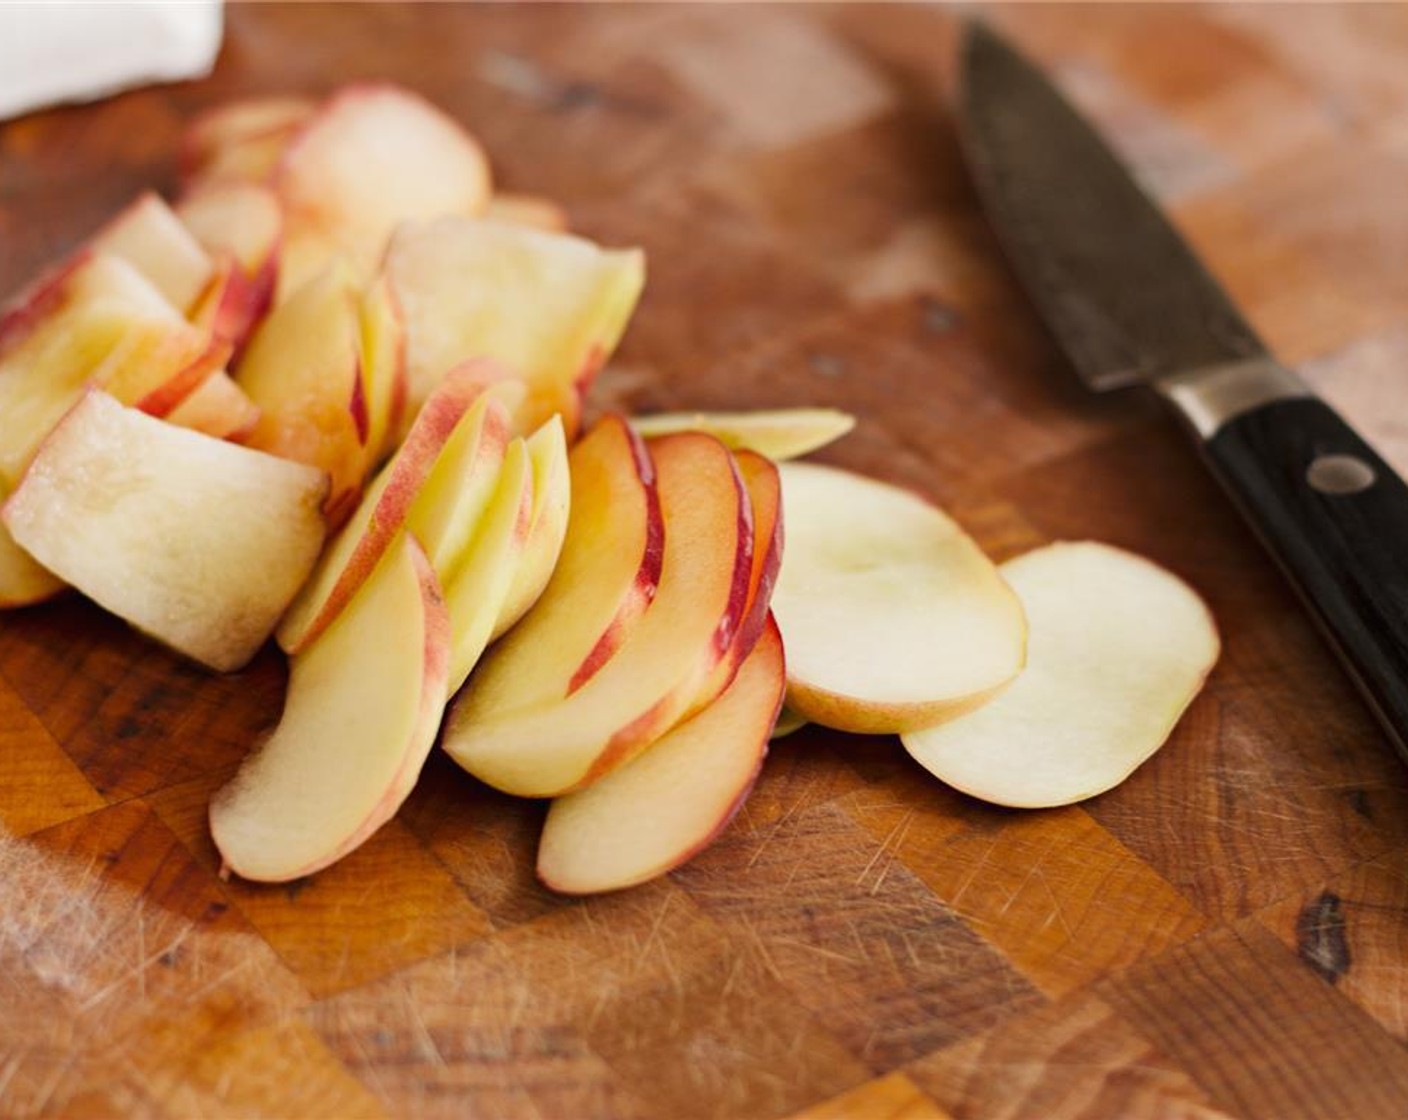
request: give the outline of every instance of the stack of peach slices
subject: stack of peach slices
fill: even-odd
[[[17,297],[0,316],[0,606],[25,607],[73,588],[153,638],[219,672],[240,669],[272,635],[291,660],[283,718],[210,805],[210,827],[227,871],[258,882],[312,875],[357,847],[398,811],[436,742],[473,777],[511,795],[550,799],[537,858],[542,881],[568,894],[620,889],[666,873],[708,845],[749,795],[773,735],[808,721],[857,734],[897,734],[918,763],[962,792],[1008,806],[1065,805],[1112,788],[1162,744],[1218,657],[1219,639],[1203,602],[1173,575],[1134,555],[1094,543],[1055,543],[996,567],[956,523],[923,497],[837,468],[793,461],[848,432],[854,419],[824,408],[601,418],[583,430],[585,398],[628,324],[644,285],[644,254],[569,235],[562,209],[544,199],[496,193],[482,147],[452,119],[403,88],[362,84],[321,101],[265,97],[226,104],[195,119],[182,143],[183,192],[173,204],[147,193]]]

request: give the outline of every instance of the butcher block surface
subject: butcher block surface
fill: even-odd
[[[236,94],[322,92],[353,79],[391,78],[421,90],[483,137],[504,187],[558,197],[581,232],[649,252],[648,292],[594,403],[637,410],[830,404],[856,413],[859,429],[820,458],[918,489],[944,504],[999,559],[1052,539],[1093,537],[1149,554],[1205,593],[1224,635],[1223,660],[1165,748],[1118,789],[1076,807],[1025,813],[994,809],[947,790],[909,760],[896,741],[805,730],[774,745],[755,795],[713,847],[662,881],[590,901],[553,897],[532,876],[542,805],[489,792],[437,755],[402,813],[361,850],[313,879],[275,888],[220,881],[204,815],[209,796],[279,716],[285,668],[271,648],[242,673],[219,678],[168,654],[76,597],[0,619],[0,1115],[17,1116],[964,1118],[968,1117],[1408,1117],[1408,775],[1284,584],[1168,418],[1139,391],[1097,400],[1081,392],[1005,266],[964,174],[949,108],[957,17],[946,9],[883,7],[229,7],[226,49],[213,79],[30,116],[0,127],[0,289],[9,293],[146,187],[174,193],[179,130],[192,113]],[[1408,8],[1139,7],[988,9],[1100,124],[1162,200],[1279,355],[1299,368],[1399,466],[1408,464]]]

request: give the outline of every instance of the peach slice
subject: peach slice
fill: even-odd
[[[562,700],[509,711],[499,705],[497,693],[477,688],[473,680],[459,696],[446,723],[443,745],[468,772],[502,790],[524,796],[556,796],[594,782],[630,760],[684,716],[719,661],[727,655],[745,605],[751,561],[753,531],[748,503],[730,453],[717,440],[701,433],[681,433],[656,440],[652,447],[665,532],[665,551],[657,595],[621,645],[592,676]],[[533,675],[537,668],[530,652],[520,663],[522,673]],[[558,661],[545,653],[543,663]]]
[[[188,194],[177,204],[176,214],[205,249],[216,257],[232,260],[234,268],[226,263],[204,301],[213,307],[213,325],[218,334],[241,347],[256,322],[268,311],[273,299],[283,227],[282,211],[276,196],[265,186],[233,182],[212,184]]]
[[[486,378],[482,373],[483,363],[468,363],[450,374],[420,412],[405,442],[365,492],[359,505],[325,550],[312,576],[300,591],[278,628],[278,642],[285,651],[293,654],[313,640],[343,610],[406,523],[416,499],[463,418],[483,391]]]
[[[363,364],[367,390],[369,424],[368,447],[373,465],[394,448],[393,439],[398,445],[402,434],[403,419],[407,426],[413,418],[405,415],[407,386],[405,360],[405,339],[400,310],[385,279],[381,278],[364,291],[360,308]]]
[[[513,711],[562,700],[596,673],[633,629],[656,594],[663,556],[664,530],[654,467],[644,444],[621,417],[608,414],[569,453],[570,513],[559,558],[537,603],[479,664],[470,689],[485,710]]]
[[[282,882],[315,873],[355,849],[392,817],[411,790],[434,741],[444,705],[450,628],[434,572],[413,538],[402,534],[345,612],[313,644],[292,659],[284,712],[274,732],[210,803],[210,828],[225,871],[253,881]]]
[[[586,894],[626,888],[663,875],[701,851],[726,827],[745,800],[760,771],[785,688],[783,646],[775,624],[769,623],[727,690],[702,711],[664,735],[637,758],[590,787],[554,800],[545,819],[538,852],[537,874],[546,886],[561,893]]]
[[[68,585],[39,563],[14,541],[7,528],[0,524],[0,608],[16,608],[41,602],[56,596]],[[0,503],[8,497],[8,489],[0,482]]]
[[[542,595],[557,565],[565,540],[571,509],[571,487],[568,453],[563,422],[560,416],[554,416],[529,438],[526,445],[532,469],[532,498],[527,535],[489,640],[494,641],[520,620]]]
[[[733,450],[749,449],[775,461],[797,458],[824,447],[849,433],[856,425],[856,417],[843,411],[829,408],[792,408],[786,409],[731,412],[674,412],[632,417],[632,425],[643,435],[648,437],[686,430],[701,430],[714,435]]]
[[[263,181],[272,173],[285,145],[316,112],[317,103],[306,98],[287,96],[269,96],[233,100],[202,113],[192,120],[182,136],[178,157],[182,179]]]
[[[215,265],[210,256],[181,220],[159,196],[147,191],[99,231],[91,241],[93,251],[123,259],[141,273],[183,317],[192,310],[215,275]]]
[[[783,559],[783,525],[781,483],[777,467],[769,460],[751,451],[735,452],[735,463],[747,494],[753,522],[753,544],[745,607],[729,650],[705,680],[690,710],[695,711],[708,705],[727,688],[741,665],[751,652],[769,618],[772,593]]]
[[[644,258],[639,250],[609,251],[583,239],[496,222],[453,217],[411,224],[399,230],[388,251],[385,272],[401,309],[406,332],[409,409],[413,412],[448,368],[470,356],[484,355],[495,359],[529,383],[532,406],[523,420],[530,431],[556,412],[564,413],[569,438],[575,435],[577,402],[617,344],[640,295],[644,279]]]
[[[26,294],[0,323],[0,480],[14,486],[37,445],[76,401],[88,383],[101,385],[121,401],[160,413],[174,406],[212,371],[203,364],[217,360],[207,334],[187,323],[162,295],[133,266],[116,257],[85,251]]]
[[[254,429],[260,415],[259,409],[225,371],[217,370],[208,377],[164,418],[167,422],[192,429],[217,438],[239,441],[247,437]]]
[[[315,562],[325,531],[318,509],[328,486],[323,472],[172,425],[120,404],[105,393],[91,389],[46,438],[0,515],[16,542],[53,573],[135,627],[214,669],[226,671],[242,667],[260,646]]]
[[[565,233],[568,229],[567,215],[560,205],[544,197],[500,192],[491,197],[483,214],[485,219],[536,229],[551,233]]]
[[[1219,654],[1219,636],[1206,605],[1187,584],[1144,558],[1096,542],[1056,543],[1007,562],[1000,571],[1023,602],[1030,625],[1028,666],[1010,688],[977,711],[938,726],[906,732],[901,738],[910,754],[937,778],[972,796],[1010,807],[1036,808],[1074,803],[1115,787],[1159,749],[1203,685]]]
[[[237,383],[260,410],[259,420],[246,442],[251,447],[319,468],[331,477],[327,511],[331,521],[357,499],[366,467],[367,403],[360,358],[361,346],[358,293],[345,272],[332,267],[314,279],[266,319],[252,337],[236,372]]]
[[[451,621],[452,639],[451,664],[447,696],[457,692],[479,660],[492,635],[493,628],[510,589],[529,532],[533,493],[532,466],[524,439],[516,437],[505,451],[491,501],[484,510],[471,541],[462,549],[444,584]]]
[[[924,727],[977,706],[1009,683],[1023,667],[1026,624],[1020,603],[976,544],[942,511],[912,493],[843,470],[791,461],[780,466],[789,545],[771,603],[787,646],[789,683],[788,706],[808,720],[843,731],[883,734]]]
[[[394,230],[403,222],[449,214],[475,215],[483,210],[491,194],[489,164],[479,144],[455,121],[412,92],[390,85],[364,84],[344,88],[321,107],[284,151],[273,182],[286,210],[289,235],[288,254],[279,292],[291,291],[325,263],[327,250],[343,253],[363,277],[371,277]],[[456,355],[455,362],[478,355],[470,352]]]

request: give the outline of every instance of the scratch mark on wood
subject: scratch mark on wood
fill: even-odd
[[[1325,890],[1321,895],[1302,909],[1296,920],[1297,948],[1299,957],[1331,984],[1335,984],[1351,967],[1351,958],[1346,931],[1346,924],[1340,896]]]

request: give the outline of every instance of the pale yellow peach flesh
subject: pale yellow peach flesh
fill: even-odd
[[[804,456],[841,438],[855,427],[856,417],[841,410],[826,408],[792,408],[784,409],[726,412],[712,411],[655,413],[632,418],[632,424],[641,434],[649,437],[677,431],[698,430],[712,433],[731,449],[753,451],[775,461],[783,461]]]
[[[911,492],[835,468],[791,461],[780,465],[788,544],[772,602],[788,653],[788,706],[808,720],[840,730],[876,734],[900,732],[928,725],[979,705],[1014,679],[1024,663],[1026,625],[1019,601],[972,539],[940,509]]]
[[[1031,627],[1026,669],[1007,690],[973,713],[931,728],[912,730],[901,736],[908,752],[936,777],[972,796],[1007,806],[1029,808],[1063,805],[1089,798],[1116,786],[1164,745],[1185,709],[1199,693],[1220,652],[1219,636],[1206,605],[1188,585],[1144,558],[1096,542],[1056,543],[1005,563],[1001,571],[1023,603]]]
[[[517,437],[511,442],[502,458],[492,498],[478,521],[473,536],[459,554],[446,579],[446,598],[451,618],[452,646],[448,696],[458,691],[479,660],[492,635],[493,627],[511,586],[529,532],[533,482],[531,465],[524,439]]]
[[[477,142],[455,121],[414,93],[391,85],[367,84],[346,87],[318,109],[282,154],[273,182],[285,209],[290,242],[279,285],[280,299],[327,263],[318,256],[323,247],[346,256],[361,277],[373,276],[393,231],[403,222],[454,214],[472,215],[482,212],[491,194],[488,160]],[[467,352],[456,356],[455,363],[479,355]]]
[[[95,235],[91,243],[94,251],[123,259],[146,278],[180,314],[188,315],[213,277],[215,269],[210,255],[183,222],[159,196],[147,191],[122,211]]]
[[[435,738],[444,704],[451,628],[432,568],[411,537],[401,535],[344,613],[311,646],[292,659],[285,709],[275,731],[210,803],[210,829],[226,870],[255,881],[281,882],[312,874],[357,848],[391,818],[412,789]]]
[[[244,665],[264,641],[316,559],[325,532],[319,508],[326,491],[326,476],[320,471],[157,420],[96,390],[88,392],[44,441],[0,515],[15,541],[55,574],[133,626],[212,668],[226,672]]]
[[[594,675],[564,699],[518,710],[503,710],[471,680],[457,700],[447,721],[443,745],[467,771],[497,788],[523,796],[555,796],[592,783],[627,762],[687,714],[702,685],[727,652],[745,606],[752,547],[752,525],[746,498],[730,453],[716,440],[700,433],[683,433],[662,438],[652,445],[665,531],[665,550],[659,587],[652,602],[621,644]],[[535,671],[531,655],[521,664],[524,673]]]
[[[552,576],[562,551],[570,516],[571,492],[568,451],[562,419],[556,415],[535,432],[526,442],[532,469],[532,498],[527,535],[489,640],[495,640],[516,624],[539,599]]]
[[[170,412],[164,418],[167,422],[199,431],[217,438],[239,441],[251,433],[259,420],[260,410],[243,390],[222,370],[217,370]]]
[[[608,251],[584,239],[494,222],[457,217],[410,224],[398,231],[388,251],[385,272],[402,312],[407,341],[407,372],[411,410],[427,396],[446,369],[474,354],[493,357],[528,383],[533,404],[526,421],[530,430],[555,413],[564,411],[570,439],[575,433],[575,403],[615,348],[640,295],[644,279],[644,257],[638,250]]]
[[[548,811],[538,849],[537,874],[544,884],[560,893],[583,894],[622,889],[661,876],[694,856],[721,832],[744,801],[761,768],[785,686],[783,647],[775,625],[768,625],[727,689],[710,705],[657,740],[643,754],[590,787],[555,800]]]
[[[360,326],[357,291],[347,274],[334,267],[320,274],[266,319],[252,337],[234,375],[239,386],[260,410],[259,420],[245,441],[249,446],[324,470],[330,476],[329,511],[345,508],[360,493],[366,462],[365,444],[368,434],[367,404],[360,359]]]
[[[653,465],[643,443],[621,417],[604,417],[569,453],[569,516],[563,543],[547,584],[533,608],[484,657],[473,676],[472,691],[486,710],[512,711],[561,700],[589,679],[606,661],[635,626],[656,593],[663,553],[663,523]]]
[[[404,443],[363,494],[360,503],[323,552],[314,571],[280,623],[276,638],[285,652],[294,653],[316,637],[336,617],[367,578],[404,525],[418,494],[465,414],[483,392],[486,379],[479,363],[468,363],[448,376],[420,413]]]

